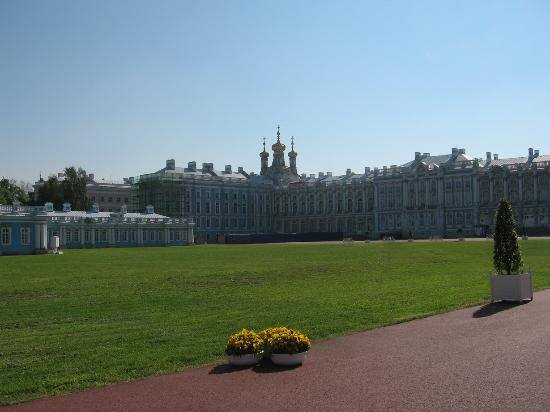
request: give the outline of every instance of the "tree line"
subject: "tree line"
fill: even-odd
[[[2,178],[0,181],[0,204],[6,204],[10,205],[17,201],[25,205],[43,205],[47,202],[52,202],[55,210],[61,210],[63,203],[67,202],[71,204],[73,210],[89,210],[91,203],[87,196],[86,186],[87,180],[87,172],[83,169],[72,166],[64,169],[65,176],[61,179],[54,175],[50,176],[38,186],[36,200],[33,195],[29,193],[28,189],[25,184],[19,183],[12,179]]]

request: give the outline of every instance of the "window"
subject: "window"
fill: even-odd
[[[91,237],[91,233],[90,230],[86,230],[84,233],[84,236],[85,242],[90,242]]]
[[[65,243],[67,243],[67,244],[71,242],[71,232],[70,230],[66,230],[65,233]]]
[[[181,232],[177,231],[175,233],[175,240],[178,241],[180,240],[180,233]]]
[[[128,238],[128,232],[129,231],[126,230],[122,231],[122,240],[123,242],[127,242]]]
[[[137,241],[136,240],[137,235],[135,230],[132,230],[131,233],[131,241],[133,242]]]
[[[229,213],[229,205],[226,201],[224,204],[224,213],[227,214]]]
[[[120,203],[121,202],[121,198],[119,197],[117,197],[117,202]]]
[[[210,214],[210,203],[208,200],[207,203],[205,205],[205,210],[206,214]]]
[[[155,233],[152,229],[149,233],[150,237],[149,235],[149,240],[151,241],[155,241]]]
[[[124,201],[126,204],[129,202],[129,199],[126,197],[125,196]]]
[[[169,237],[170,241],[173,241],[174,239],[174,231],[171,230],[169,233],[170,233]]]
[[[199,214],[201,213],[201,208],[200,201],[197,201],[196,204],[196,213]]]
[[[76,229],[75,231],[74,229],[73,236],[73,241],[76,242],[80,242],[80,230]]]
[[[10,245],[11,243],[11,227],[7,226],[2,226],[1,233],[1,240],[3,245]]]
[[[219,201],[216,201],[215,206],[215,213],[218,214],[220,213],[220,206]]]
[[[104,202],[104,198],[102,195],[100,199],[101,199],[101,202]]]
[[[27,225],[22,225],[20,230],[21,232],[21,244],[24,245],[29,245],[30,243],[30,227]]]
[[[99,242],[100,238],[100,234],[98,230],[96,230],[95,233],[94,238],[95,236],[95,242]]]
[[[115,242],[119,242],[120,240],[120,232],[119,230],[115,230]]]
[[[95,202],[96,198],[95,200],[95,196],[92,196],[91,199],[92,202]]]
[[[112,196],[111,198],[110,196],[108,199],[109,202],[112,202],[113,200]]]
[[[158,240],[161,241],[163,240],[163,233],[162,231],[158,231]]]

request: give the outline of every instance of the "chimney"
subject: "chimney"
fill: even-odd
[[[486,152],[486,161],[489,162],[491,161],[491,152]]]
[[[64,203],[63,204],[63,212],[70,212],[71,210],[71,204],[67,202],[66,202]]]
[[[369,174],[371,170],[370,171],[370,167],[365,167],[365,175],[368,175]]]
[[[146,208],[145,213],[148,214],[154,214],[154,206],[152,205],[147,205]]]
[[[350,176],[352,174],[351,169],[348,168],[346,171],[346,176]]]
[[[311,173],[309,177],[313,179],[315,179],[316,175],[313,173],[312,175]]]
[[[302,173],[301,176],[302,179],[306,179],[307,177],[306,173]]]
[[[243,173],[244,171],[243,167],[238,167],[238,173]]]
[[[415,160],[420,160],[421,156],[421,152],[415,152]]]
[[[91,174],[88,174],[88,178],[90,181],[94,181],[95,175],[93,173],[89,173]]]
[[[458,154],[458,148],[452,148],[452,153],[453,157],[456,157]]]
[[[45,211],[48,212],[52,212],[54,211],[53,207],[53,203],[51,202],[46,202],[44,206],[45,206]]]
[[[190,161],[192,162],[188,162],[188,167],[189,171],[194,172],[196,172],[197,168],[196,170],[196,162],[194,161]]]
[[[122,205],[120,209],[120,213],[125,214],[129,211],[127,211],[127,207],[126,205]]]
[[[374,175],[377,176],[379,171],[378,167],[374,167]],[[418,154],[420,153],[418,152],[417,152]]]
[[[328,172],[326,173],[327,177],[332,177],[332,172]]]
[[[498,155],[499,154],[495,153],[493,155],[493,160],[498,160]]]
[[[465,148],[461,148],[460,150],[459,148],[459,154],[463,154],[463,156],[466,152],[465,153]]]
[[[208,173],[213,171],[213,163],[202,163],[202,172],[204,173]]]
[[[533,154],[533,148],[529,148],[528,151],[529,155],[529,159],[532,159],[534,157]]]
[[[95,202],[92,206],[92,213],[99,213],[99,205],[96,203]]]
[[[166,160],[166,170],[175,170],[175,160],[173,159],[170,159]]]
[[[539,157],[539,153],[540,153],[538,149],[536,150],[534,150],[534,158],[535,158]]]
[[[320,179],[324,178],[325,176],[324,177],[324,172],[319,172],[318,174]]]
[[[232,166],[230,165],[226,165],[225,168],[225,174],[231,174],[232,172]]]
[[[426,152],[424,153],[423,154],[423,158],[429,157],[430,155],[430,153]]]

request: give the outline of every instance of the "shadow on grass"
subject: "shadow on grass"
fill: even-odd
[[[485,305],[481,307],[473,313],[472,318],[480,318],[487,317],[512,308],[519,306],[526,302],[512,302],[502,301],[500,302],[490,303]]]
[[[249,366],[238,366],[227,364],[223,364],[214,366],[209,372],[209,374],[223,374],[237,372],[249,369],[257,373],[273,373],[282,372],[295,369],[302,365],[284,366],[276,365],[272,363],[270,359],[262,359],[259,363],[251,367]]]

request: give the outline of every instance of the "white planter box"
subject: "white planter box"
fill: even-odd
[[[277,354],[271,353],[271,360],[274,364],[279,365],[290,366],[299,365],[303,363],[305,359],[307,352],[308,351],[294,354]]]
[[[501,301],[517,301],[532,300],[533,296],[532,277],[530,272],[517,275],[500,275],[494,274],[490,275],[491,292],[492,302]]]
[[[251,366],[257,364],[262,358],[262,352],[258,353],[241,355],[227,355],[227,360],[231,365],[240,366]]]

